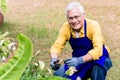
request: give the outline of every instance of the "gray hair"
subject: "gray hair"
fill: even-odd
[[[65,10],[65,14],[67,15],[67,12],[73,8],[78,8],[81,13],[85,13],[83,6],[78,2],[72,2],[68,4]]]

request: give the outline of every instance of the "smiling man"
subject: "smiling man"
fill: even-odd
[[[50,64],[52,69],[55,70],[54,75],[59,76],[65,77],[74,80],[79,76],[82,80],[86,80],[89,78],[91,78],[91,80],[105,80],[107,72],[110,68],[112,65],[112,63],[109,54],[109,50],[107,46],[106,47],[105,42],[103,38],[101,28],[98,22],[94,20],[89,19],[85,17],[85,12],[82,6],[79,2],[72,2],[67,5],[65,12],[68,22],[65,22],[61,28],[59,33],[58,37],[55,42],[52,46],[50,50],[51,58],[51,62]],[[58,58],[67,41],[69,41],[70,44],[73,50],[72,54],[71,52],[72,58],[68,58],[64,61],[64,65],[60,66],[57,62],[58,62]],[[69,76],[65,74],[66,70],[70,69],[68,68],[70,67],[74,67],[78,70],[73,75]]]

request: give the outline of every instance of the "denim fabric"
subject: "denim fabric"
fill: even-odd
[[[94,65],[92,69],[88,71],[88,72],[82,80],[88,80],[86,79],[91,78],[91,80],[106,80],[106,75],[108,70],[112,67],[112,63],[110,58],[106,58],[105,63],[103,67],[99,66],[98,64]]]
[[[66,77],[64,66],[65,65],[61,66],[58,70],[55,71],[53,75],[57,76]]]
[[[106,75],[108,70],[112,67],[112,63],[110,58],[106,58],[105,62],[104,67],[102,67],[96,64],[92,67],[94,68],[89,69],[86,74],[85,77],[81,80],[86,80],[90,78],[92,79],[90,80],[106,80]],[[64,65],[60,67],[58,71],[57,69],[54,73],[55,76],[67,77],[65,73],[64,66]]]

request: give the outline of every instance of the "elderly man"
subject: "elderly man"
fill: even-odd
[[[109,50],[107,46],[106,46],[102,35],[101,28],[98,22],[90,19],[87,19],[85,16],[85,12],[82,6],[79,2],[72,2],[68,4],[65,11],[67,18],[68,22],[65,22],[61,28],[59,33],[58,37],[55,42],[52,46],[50,50],[51,56],[51,62],[50,64],[52,69],[55,70],[54,75],[69,78],[73,80],[76,80],[78,76],[79,77],[83,80],[88,80],[86,79],[91,78],[91,80],[105,80],[107,72],[110,68],[112,65],[111,58],[110,60],[109,54]],[[64,65],[59,68],[60,65],[58,63],[58,58],[67,41],[69,41],[70,44],[73,50],[72,54],[72,58],[68,58],[64,61]],[[70,67],[74,67],[78,70],[73,75],[69,75],[71,76],[65,74],[66,72]]]

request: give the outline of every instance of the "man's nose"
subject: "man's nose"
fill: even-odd
[[[76,22],[78,20],[75,18],[73,18],[72,22]]]

